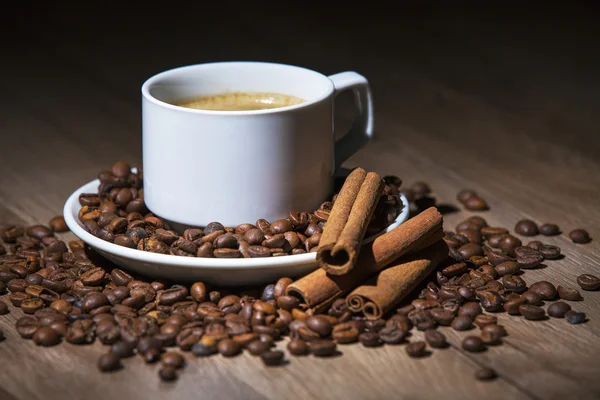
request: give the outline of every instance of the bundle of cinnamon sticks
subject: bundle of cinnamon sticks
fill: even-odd
[[[362,312],[368,319],[377,319],[396,305],[433,271],[436,267],[448,257],[448,248],[443,239],[442,216],[435,207],[429,208],[366,245],[361,244],[384,185],[382,178],[378,174],[357,168],[349,175],[338,195],[324,229],[317,253],[317,258],[320,268],[289,285],[286,293],[300,297],[313,312],[323,311],[336,299],[345,295],[349,308],[355,312]]]

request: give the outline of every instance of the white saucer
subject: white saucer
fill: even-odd
[[[84,185],[71,194],[65,204],[63,212],[65,220],[70,230],[78,237],[105,257],[120,267],[150,277],[181,281],[201,281],[220,286],[243,286],[274,282],[281,277],[287,276],[293,278],[307,274],[317,268],[316,259],[316,253],[264,258],[248,258],[230,259],[186,257],[153,253],[124,247],[102,240],[87,232],[78,218],[78,212],[80,208],[79,197],[81,193],[96,193],[99,183],[97,179]],[[403,208],[394,222],[383,231],[364,240],[367,244],[383,233],[391,230],[407,220],[409,212],[409,204],[404,194],[399,194],[403,204]]]

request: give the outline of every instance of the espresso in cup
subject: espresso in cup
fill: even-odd
[[[303,103],[305,100],[297,97],[276,93],[254,92],[232,92],[213,95],[203,96],[182,101],[176,102],[176,105],[183,107],[203,110],[226,111],[245,111],[271,109],[285,107]]]

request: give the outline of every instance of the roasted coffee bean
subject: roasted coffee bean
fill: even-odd
[[[527,304],[527,300],[524,296],[520,296],[517,298],[511,299],[504,303],[504,310],[510,315],[520,315],[519,307],[522,305]]]
[[[502,343],[502,337],[506,336],[506,330],[502,326],[494,324],[483,326],[481,334],[481,339],[485,345],[497,345]]]
[[[288,311],[291,311],[296,308],[300,305],[300,301],[297,297],[284,295],[286,296],[281,296],[277,298],[277,305],[281,308]]]
[[[521,293],[528,289],[525,281],[519,276],[515,275],[504,275],[502,279],[502,283],[506,289],[510,290],[516,293]]]
[[[308,328],[315,332],[324,337],[329,335],[332,329],[331,325],[327,317],[323,315],[314,315],[307,318],[305,322]]]
[[[461,203],[465,203],[468,199],[472,197],[477,196],[477,194],[474,190],[468,189],[463,189],[458,192],[457,197],[457,201],[458,199]]]
[[[506,234],[495,234],[497,235],[488,236],[487,243],[490,246],[494,248],[500,248],[500,245]]]
[[[458,311],[458,315],[461,316],[465,315],[471,317],[469,318],[473,319],[478,315],[482,313],[482,309],[480,305],[476,302],[467,302],[460,307]]]
[[[571,310],[571,306],[568,304],[562,301],[558,301],[548,306],[547,312],[549,316],[556,318],[563,318],[567,312]]]
[[[0,302],[0,315],[4,315],[8,313],[9,311],[7,304],[1,301]]]
[[[463,203],[464,207],[468,210],[475,211],[484,211],[489,209],[489,207],[486,201],[477,195],[474,195],[469,198]]]
[[[158,305],[172,305],[179,301],[183,301],[188,296],[188,292],[187,288],[183,287],[173,287],[163,291],[158,297]]]
[[[498,264],[495,268],[495,269],[498,275],[502,277],[506,275],[513,275],[517,274],[520,270],[520,266],[518,262],[510,261],[506,262],[505,262]]]
[[[344,344],[353,343],[357,341],[360,333],[356,327],[352,322],[347,322],[333,326],[332,337],[337,343]],[[394,332],[388,332],[390,338]]]
[[[287,287],[293,282],[291,278],[283,277],[278,280],[275,285],[274,290],[274,297],[277,298],[281,296],[285,295]]]
[[[403,330],[398,327],[384,327],[378,332],[379,338],[383,343],[390,344],[398,344],[404,341],[408,334],[408,330]],[[358,334],[358,330],[356,328],[351,328],[357,332]],[[338,326],[334,327],[334,333],[337,327]],[[341,343],[340,341],[337,342]],[[354,332],[351,333],[354,334]]]
[[[496,291],[490,290],[479,290],[476,294],[479,300],[482,307],[487,311],[491,312],[500,310],[502,307],[502,300],[500,296]]]
[[[537,225],[534,221],[526,219],[518,221],[514,229],[516,233],[517,233],[523,236],[534,236],[538,234],[539,233],[539,229]]]
[[[530,241],[526,246],[534,249],[540,251],[541,249],[544,245],[541,241]]]
[[[591,240],[589,234],[586,230],[582,229],[574,229],[576,230],[572,230],[569,234],[569,238],[575,243],[582,244],[588,243]]]
[[[424,336],[427,343],[430,347],[435,348],[444,348],[448,346],[445,335],[437,330],[427,330]]]
[[[32,316],[25,316],[16,321],[16,329],[20,336],[25,339],[32,339],[37,330],[39,329],[40,325],[36,318]]]
[[[135,345],[131,343],[124,341],[119,341],[117,342],[112,344],[111,348],[111,352],[115,354],[120,358],[125,358],[133,356],[134,354]]]
[[[208,235],[214,232],[219,231],[223,230],[224,232],[225,228],[221,223],[217,222],[209,222],[203,230],[205,235]]]
[[[475,325],[479,327],[481,329],[485,326],[491,324],[497,324],[498,321],[496,317],[492,315],[488,314],[480,314],[475,317],[474,321]]]
[[[111,305],[114,305],[119,304],[124,300],[129,297],[130,291],[130,289],[125,286],[117,286],[114,290],[110,292],[106,295]]]
[[[98,369],[103,372],[109,372],[119,370],[122,366],[120,359],[118,355],[112,352],[109,352],[99,357],[97,364]]]
[[[468,336],[463,340],[462,344],[462,348],[467,351],[470,352],[480,352],[485,350],[485,345],[483,341],[480,337],[474,336]]]
[[[241,257],[241,253],[239,249],[223,248],[218,248],[220,249],[215,249],[213,252],[214,257],[219,258],[237,258]]]
[[[364,332],[360,334],[359,333],[358,339],[361,344],[365,347],[377,347],[382,345],[382,342],[379,337],[379,334],[375,332]]]
[[[427,354],[426,347],[426,343],[423,341],[416,341],[409,343],[406,347],[406,351],[409,356],[413,358],[419,358],[424,356]]]
[[[561,254],[561,250],[559,247],[551,245],[543,245],[542,247],[538,249],[540,253],[541,256],[545,259],[551,260],[559,258]]]
[[[44,303],[41,299],[37,298],[32,298],[28,299],[25,299],[21,302],[20,307],[23,312],[27,314],[32,314],[36,311],[44,307]]]
[[[469,330],[473,328],[473,322],[472,318],[468,315],[460,315],[455,318],[454,319],[451,324],[452,328],[457,331],[462,331]]]
[[[435,320],[438,325],[447,326],[451,324],[454,319],[455,313],[445,309],[441,308],[435,308],[430,310],[429,311],[431,317]]]
[[[41,225],[35,225],[27,228],[26,232],[25,232],[27,236],[33,237],[39,240],[40,240],[44,237],[53,235],[52,234],[52,230],[49,228],[45,226]]]
[[[481,234],[485,237],[489,239],[494,236],[499,238],[503,235],[508,234],[509,232],[506,228],[500,227],[492,227],[486,226],[488,227],[482,227],[480,231]]]
[[[564,316],[567,321],[571,324],[577,324],[584,323],[586,320],[586,314],[583,312],[577,312],[573,310],[570,310],[566,312]]]
[[[87,312],[91,311],[96,308],[106,305],[110,304],[108,300],[107,296],[102,293],[96,292],[91,292],[84,297],[82,303],[82,307],[83,311]]]
[[[584,290],[589,291],[594,291],[600,289],[600,279],[596,276],[589,274],[583,274],[577,277],[577,282],[580,287]]]
[[[203,336],[198,343],[195,344],[192,348],[192,352],[197,356],[201,356],[203,357],[212,355],[218,353],[217,341],[209,336]]]
[[[26,281],[23,279],[19,278],[15,278],[7,282],[6,286],[9,291],[13,293],[18,292],[25,292],[26,289],[28,285]]]
[[[515,261],[515,259],[511,257],[500,251],[494,251],[487,247],[484,247],[484,253],[486,257],[487,257],[489,262],[492,266],[496,266],[502,263],[511,261]]]
[[[12,305],[16,307],[20,307],[22,302],[30,297],[29,295],[23,292],[12,292],[8,297],[8,298]]]
[[[484,253],[482,248],[480,245],[473,243],[468,243],[458,248],[458,251],[464,260],[468,260],[470,257],[475,256],[482,256]]]
[[[261,359],[266,366],[274,366],[278,365],[282,363],[284,357],[284,353],[282,351],[276,350],[272,350],[274,351],[269,351],[265,352],[260,355]]]
[[[319,357],[323,357],[332,356],[336,351],[337,347],[335,342],[331,340],[327,339],[317,339],[309,342],[309,348],[312,355]]]
[[[514,252],[517,261],[523,269],[533,268],[537,267],[544,259],[540,252],[530,247],[524,246],[520,246],[515,249]]]
[[[466,272],[467,270],[467,264],[463,262],[459,263],[456,263],[449,266],[443,269],[442,272],[446,277],[451,277],[460,275]]]
[[[545,315],[545,312],[543,308],[536,306],[535,306],[528,304],[524,304],[520,306],[519,307],[519,312],[528,320],[539,320],[544,319]]]
[[[484,368],[478,369],[475,374],[476,379],[484,381],[491,380],[495,379],[497,377],[497,373],[493,369],[485,367]]]
[[[137,247],[138,249],[154,253],[165,254],[169,254],[169,246],[162,242],[157,239],[151,237],[149,238],[145,238],[140,240]]]
[[[33,340],[36,345],[41,346],[52,346],[56,345],[60,343],[60,337],[59,333],[55,331],[55,330],[48,326],[43,326],[36,330],[33,336]]]
[[[54,232],[65,232],[69,230],[64,218],[61,214],[52,218],[49,222],[49,226],[52,230]]]
[[[258,356],[270,350],[271,346],[269,343],[261,341],[262,340],[254,340],[247,345],[246,348],[250,354]],[[296,339],[294,340],[298,340],[300,339]]]
[[[552,236],[557,235],[560,233],[560,229],[557,224],[547,223],[543,223],[539,228],[539,232],[543,235],[548,236]]]
[[[269,248],[264,246],[256,245],[257,246],[252,246],[248,247],[247,251],[250,256],[250,257],[255,258],[264,257],[268,257],[272,255],[272,254]]]
[[[559,297],[564,300],[573,301],[579,301],[583,300],[583,299],[579,291],[573,288],[564,287],[560,285],[557,288],[557,292]]]
[[[239,354],[241,350],[241,346],[235,341],[231,339],[222,339],[218,344],[218,352],[225,357],[231,357]]]
[[[271,224],[270,229],[271,234],[275,235],[278,234],[282,234],[285,232],[293,230],[293,227],[291,222],[287,219],[281,219],[276,221]]]
[[[196,282],[191,286],[190,290],[190,294],[194,300],[200,303],[206,300],[207,294],[207,290],[204,283],[202,282]]]
[[[557,290],[554,285],[549,282],[545,281],[540,281],[533,284],[529,287],[529,291],[537,294],[544,300],[553,300],[557,295]],[[532,301],[528,303],[533,304]]]
[[[176,368],[167,366],[162,366],[159,370],[159,376],[162,381],[169,382],[176,380],[178,376],[177,375]]]
[[[467,229],[463,229],[465,230],[461,230],[457,231],[457,234],[463,236],[467,238],[468,242],[480,245],[482,244],[482,236],[479,231],[480,230]]]
[[[539,306],[543,304],[543,301],[541,296],[537,293],[536,293],[529,290],[522,294],[522,297],[526,299],[526,304],[530,304],[532,305]]]
[[[300,356],[307,355],[309,352],[309,348],[308,344],[304,341],[300,339],[291,339],[287,346],[288,351],[293,355],[296,356]]]

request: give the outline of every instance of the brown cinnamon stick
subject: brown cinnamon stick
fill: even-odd
[[[353,269],[359,256],[362,241],[383,189],[384,183],[381,177],[376,172],[370,172],[365,175],[364,169],[356,168],[347,178],[335,202],[322,235],[317,253],[317,263],[327,272],[334,275],[343,275]]]
[[[441,215],[435,207],[431,207],[400,225],[391,231],[380,236],[371,243],[362,248],[356,267],[344,275],[332,275],[320,268],[289,285],[286,293],[301,297],[308,307],[316,311],[321,311],[330,305],[336,298],[349,292],[401,256],[428,247],[443,238],[443,220]]]
[[[347,297],[346,301],[351,311],[358,312],[362,311],[368,319],[378,319],[405,298],[417,286],[443,261],[448,257],[448,248],[444,240],[441,240],[429,247],[414,254],[405,256],[396,261],[394,266],[384,269],[368,282],[354,289]]]

